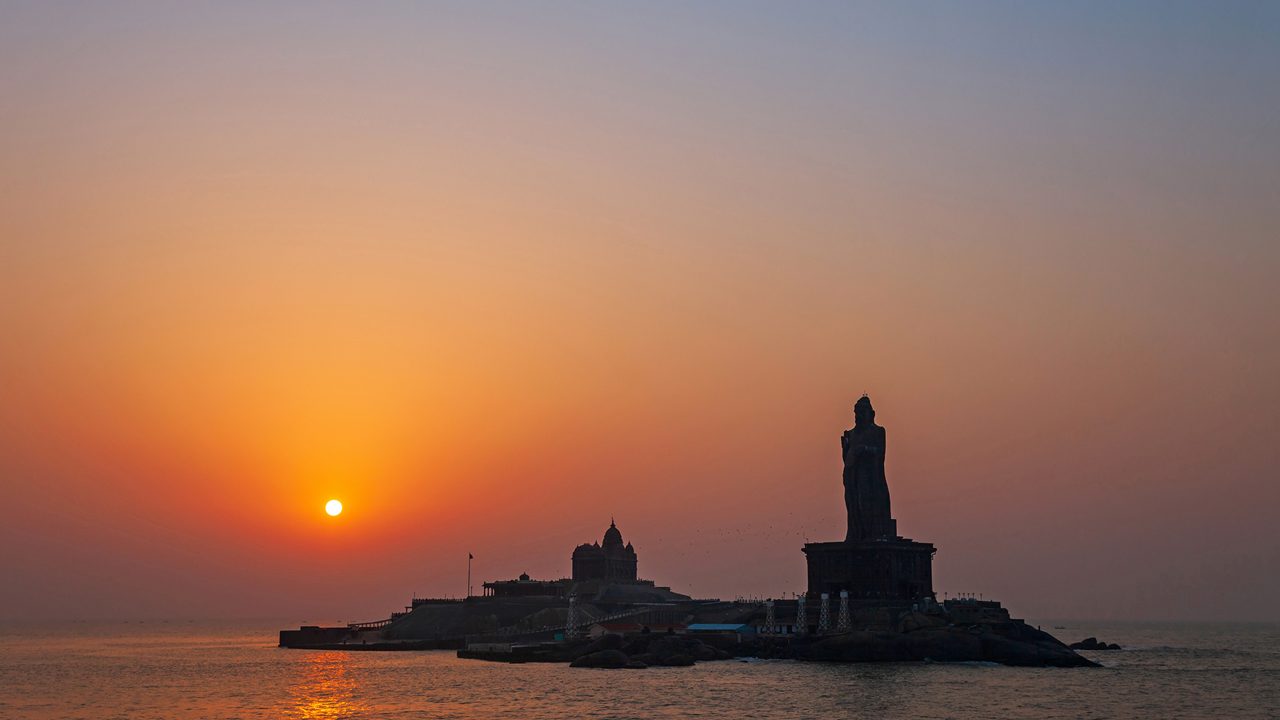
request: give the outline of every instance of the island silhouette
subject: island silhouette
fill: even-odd
[[[457,649],[459,657],[506,662],[568,662],[577,667],[628,668],[689,665],[698,661],[747,656],[837,662],[918,661],[989,661],[1008,665],[1072,667],[1097,665],[1053,636],[1012,616],[998,601],[965,596],[938,601],[932,582],[933,545],[898,536],[885,472],[886,430],[876,423],[871,397],[864,395],[853,404],[854,425],[840,436],[847,531],[842,541],[806,543],[802,549],[808,565],[808,588],[792,597],[755,600],[695,599],[638,576],[638,555],[612,518],[600,541],[578,545],[571,554],[571,577],[547,580],[520,577],[483,582],[483,594],[464,598],[412,598],[409,605],[384,620],[337,627],[308,626],[279,632],[281,647],[342,650]]]

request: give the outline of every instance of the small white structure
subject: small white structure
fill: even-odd
[[[841,590],[840,595],[840,602],[837,619],[837,624],[836,628],[837,632],[848,632],[850,629],[849,594],[847,590]]]
[[[568,611],[564,633],[565,639],[573,639],[578,637],[579,633],[577,613],[577,599],[576,594],[570,594]]]

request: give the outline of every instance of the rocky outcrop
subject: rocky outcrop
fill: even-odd
[[[937,614],[928,614],[916,611],[909,611],[902,614],[897,623],[897,627],[900,632],[911,632],[927,628],[946,627],[949,623],[947,617]],[[854,627],[873,627],[877,625],[865,623],[855,623]]]
[[[1121,650],[1122,646],[1112,643],[1101,642],[1095,637],[1089,637],[1084,640],[1070,644],[1068,647],[1073,650],[1099,651],[1114,650]]]
[[[640,635],[625,641],[618,635],[606,635],[585,648],[590,651],[571,662],[571,667],[619,668],[640,669],[657,666],[674,667],[692,666],[698,661],[731,659],[731,654],[706,644],[699,639],[681,635]]]
[[[605,650],[622,650],[624,643],[623,636],[615,634],[604,634],[588,643],[585,647],[578,651],[578,655],[594,653]]]
[[[1093,662],[1079,655],[1051,636],[1019,622],[997,625],[925,627],[907,632],[877,631],[857,631],[806,641],[797,641],[793,647],[796,659],[837,662],[946,661],[985,661],[1014,666],[1055,667],[1080,667],[1097,666]]]
[[[732,654],[709,645],[696,638],[685,635],[640,635],[629,641],[623,649],[635,659],[645,663],[650,666],[691,666],[697,661],[705,661],[730,659]]]
[[[628,667],[631,660],[626,654],[619,650],[603,650],[596,652],[590,653],[577,658],[570,663],[570,667],[617,669]]]
[[[540,662],[567,662],[574,668],[641,669],[658,666],[673,667],[691,666],[699,661],[731,659],[733,654],[686,635],[638,635],[625,638],[615,634],[607,634],[593,640],[519,647],[506,650],[463,649],[458,652],[458,657],[513,663]]]
[[[743,657],[790,659],[832,662],[960,662],[983,661],[1015,666],[1048,667],[1086,667],[1098,665],[1047,633],[1016,619],[956,624],[948,613],[911,611],[885,617],[883,626],[854,625],[860,630],[820,636],[702,636],[666,633],[606,634],[596,638],[458,651],[461,657],[507,662],[550,662],[571,663],[573,667],[614,668],[680,667],[706,661]]]

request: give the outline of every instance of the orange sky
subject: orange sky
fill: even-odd
[[[938,544],[937,590],[984,592],[1026,617],[1273,618],[1280,603],[1277,469],[1280,145],[1276,12],[1235,8],[1207,19],[1186,8],[1153,18],[1018,7],[984,19],[955,9],[743,11],[703,8],[406,11],[282,5],[266,10],[127,5],[116,10],[13,4],[0,13],[0,474],[6,511],[0,527],[0,617],[285,617],[316,620],[373,620],[418,594],[461,593],[469,551],[479,579],[567,575],[572,546],[598,538],[612,514],[639,552],[641,575],[698,596],[775,595],[802,589],[804,542],[843,534],[838,441],[858,394],[870,392],[888,434],[890,487],[901,533]],[[340,520],[322,514],[330,496],[348,507]]]

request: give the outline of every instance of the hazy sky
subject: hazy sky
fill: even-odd
[[[298,620],[376,620],[417,594],[461,594],[469,551],[480,579],[567,576],[572,546],[599,538],[612,515],[639,553],[641,575],[697,596],[778,595],[804,588],[803,541],[843,537],[839,438],[859,394],[869,392],[888,435],[888,475],[900,533],[937,544],[936,589],[1001,598],[1018,617],[1277,619],[1280,591],[1280,3],[512,3],[4,3],[0,15],[0,617],[280,617]],[[347,503],[337,521],[321,512],[330,496]]]

